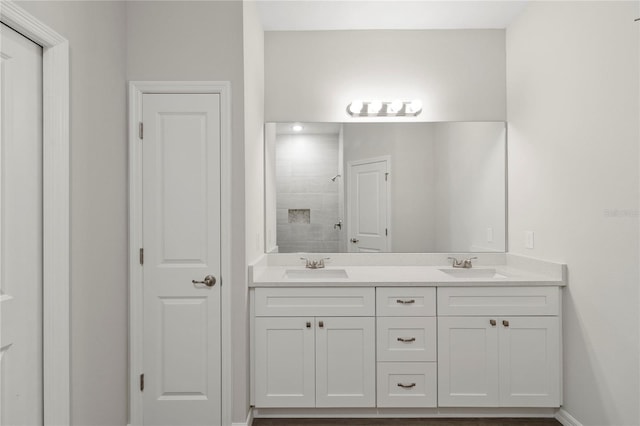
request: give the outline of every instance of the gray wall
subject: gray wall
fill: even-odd
[[[243,4],[235,1],[170,2],[30,1],[18,4],[68,39],[70,43],[71,65],[71,367],[71,412],[73,425],[127,425],[128,416],[128,275],[127,90],[127,80],[228,80],[232,83],[233,193],[232,256],[233,267],[232,312],[246,312],[245,190],[244,143]],[[233,324],[233,373],[235,379],[233,421],[245,421],[248,406],[247,315],[236,315]],[[258,109],[251,120],[263,122]],[[251,79],[256,82],[254,94],[260,91],[260,81]]]
[[[127,214],[126,61],[126,11],[124,2],[19,2],[19,5],[70,40],[70,89],[71,243],[71,418],[74,425],[123,425],[127,424],[128,388],[128,360],[127,337],[128,331]]]
[[[359,124],[348,123],[343,126],[344,132],[344,152],[345,184],[348,185],[348,162],[384,156],[391,156],[390,172],[391,242],[391,252],[433,252],[435,248],[434,167],[434,128],[432,124],[424,123],[408,123],[404,124],[376,123]]]
[[[435,230],[436,238],[435,251],[463,252],[494,251],[505,252],[506,238],[506,169],[505,165],[506,151],[506,128],[503,122],[490,122],[486,123],[434,123],[434,130],[435,147],[434,151],[435,165]],[[492,229],[492,240],[488,239],[488,228]]]
[[[244,82],[243,29],[243,3],[235,1],[127,1],[127,80],[215,80],[230,81],[232,86],[232,212],[232,304],[230,308],[233,313],[232,328],[232,368],[234,378],[233,399],[233,421],[245,421],[247,412],[248,402],[246,382],[248,365],[246,303],[246,277],[245,218]]]
[[[638,337],[639,232],[638,216],[639,198],[639,55],[638,26],[634,21],[640,14],[637,2],[530,2],[526,10],[507,30],[507,50],[509,145],[509,237],[511,252],[568,263],[569,282],[563,296],[564,377],[564,408],[583,425],[638,425],[639,377]],[[535,250],[523,249],[524,230],[535,231]]]
[[[429,31],[327,31],[265,32],[265,121],[357,121],[346,114],[346,107],[354,99],[370,100],[421,99],[425,108],[416,121],[504,121],[506,117],[505,54],[505,30],[433,30]]]

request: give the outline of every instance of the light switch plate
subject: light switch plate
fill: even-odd
[[[529,249],[533,249],[534,247],[534,232],[532,231],[525,231],[524,234],[524,244],[525,248]]]
[[[487,241],[488,243],[492,243],[494,238],[493,233],[493,228],[491,227],[487,227]]]

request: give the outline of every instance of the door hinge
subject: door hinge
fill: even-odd
[[[140,391],[144,391],[144,374],[140,374]]]
[[[139,139],[143,140],[143,124],[141,121],[139,124]]]
[[[144,263],[144,250],[145,249],[141,248],[139,250],[139,261],[140,265],[143,265]]]
[[[385,181],[389,181],[388,180],[389,173],[387,171],[385,174]]]

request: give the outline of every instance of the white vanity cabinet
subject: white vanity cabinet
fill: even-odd
[[[254,301],[255,316],[254,323],[254,386],[256,407],[375,407],[375,288],[349,288],[315,287],[311,288],[255,288]]]
[[[403,407],[429,408],[437,406],[437,372],[436,361],[437,357],[436,318],[436,289],[432,287],[378,287],[376,291],[377,321],[377,407]]]
[[[442,407],[559,407],[561,386],[560,369],[561,352],[559,306],[560,302],[560,287],[447,287],[438,289],[438,405]]]

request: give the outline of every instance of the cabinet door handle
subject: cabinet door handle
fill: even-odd
[[[398,383],[397,386],[403,388],[408,389],[412,388],[416,386],[416,383],[412,383],[407,385],[408,384]]]
[[[502,321],[503,325],[503,326],[508,327],[509,327],[509,321],[505,320]]]
[[[490,325],[492,326],[496,326],[497,323],[496,320],[492,319],[490,321]]]
[[[319,321],[319,326],[320,328],[324,328],[324,323],[323,321]]]
[[[408,343],[416,341],[416,339],[415,337],[407,338],[403,338],[399,337],[398,336],[397,341],[402,342]]]
[[[415,303],[415,300],[413,299],[405,300],[399,299],[398,298],[396,302],[399,304],[411,304]]]
[[[311,322],[307,321],[306,324],[306,328],[311,328]]]

